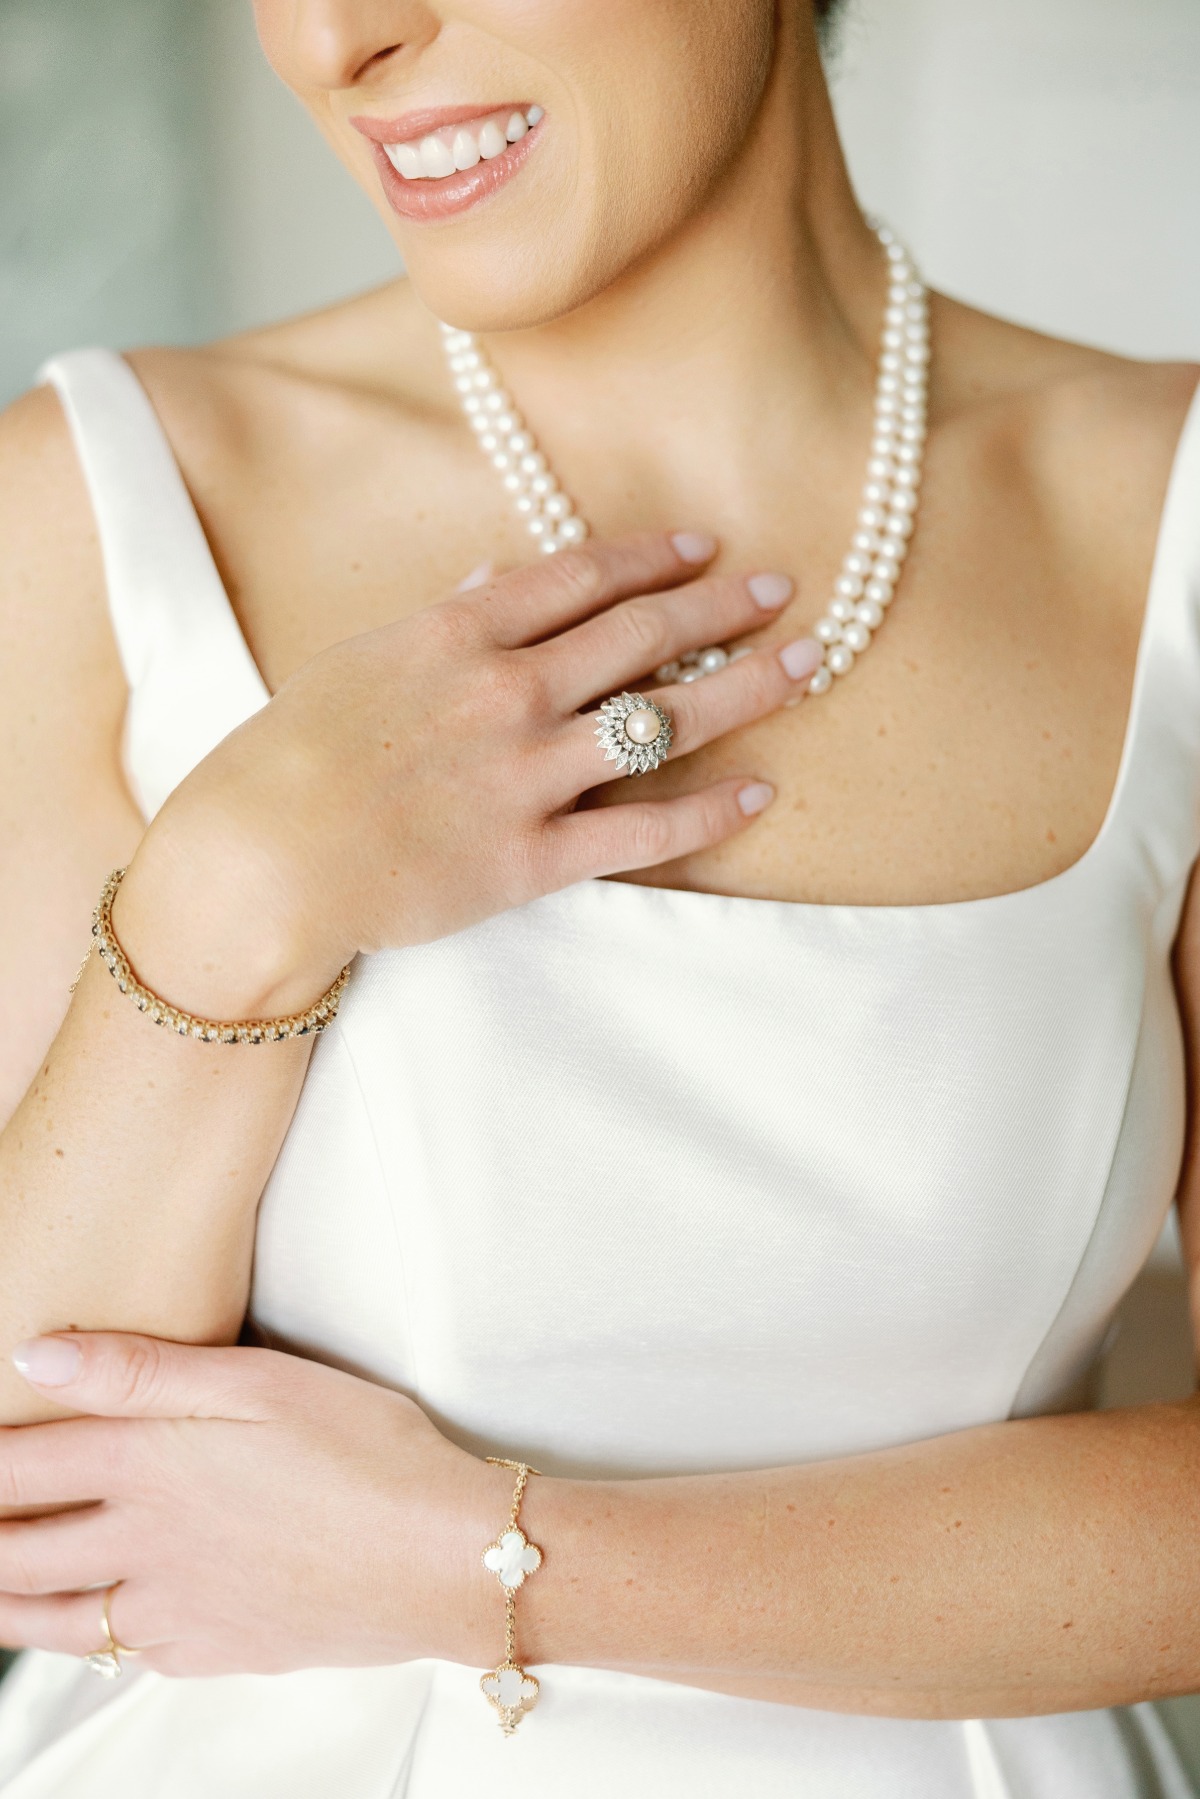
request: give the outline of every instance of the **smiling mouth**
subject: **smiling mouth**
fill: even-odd
[[[496,161],[539,124],[544,115],[542,107],[534,105],[526,109],[504,108],[469,121],[447,126],[418,138],[380,145],[391,163],[405,181],[435,181],[470,171],[482,161]]]
[[[485,111],[462,106],[414,112],[392,121],[361,117],[349,121],[369,141],[385,197],[392,211],[406,220],[429,223],[454,217],[495,193],[515,175],[542,136],[545,112],[538,104],[511,104]]]

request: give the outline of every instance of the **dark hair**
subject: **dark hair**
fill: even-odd
[[[833,28],[836,17],[843,9],[844,0],[814,0],[814,11],[822,37],[828,40]]]

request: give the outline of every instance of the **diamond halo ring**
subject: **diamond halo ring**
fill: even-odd
[[[623,692],[606,700],[600,709],[600,722],[594,730],[606,760],[615,762],[618,769],[624,767],[629,776],[640,775],[655,769],[666,759],[673,737],[673,726],[669,714],[652,700],[636,693]]]

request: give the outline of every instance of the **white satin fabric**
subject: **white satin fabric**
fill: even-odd
[[[1162,1224],[1177,1181],[1184,1122],[1181,1032],[1167,961],[1200,837],[1200,398],[1179,447],[1147,606],[1121,768],[1103,828],[1083,859],[1051,881],[991,899],[926,906],[854,907],[766,902],[588,881],[429,946],[377,955],[357,966],[336,1027],[318,1042],[298,1110],[262,1204],[252,1312],[271,1340],[405,1388],[462,1444],[566,1473],[624,1476],[803,1463],[1069,1405]],[[849,1717],[754,1703],[594,1670],[546,1668],[538,1711],[505,1742],[470,1670],[444,1664],[176,1684],[143,1674],[69,1724],[82,1689],[74,1664],[32,1655],[19,1668],[0,1712],[0,1753],[15,1768],[8,1799],[304,1799],[450,1799],[477,1789],[500,1799],[539,1794],[842,1799],[1195,1799],[1153,1707],[968,1724]],[[224,733],[266,699],[157,420],[126,364],[104,352],[79,352],[48,367],[67,409],[96,509],[118,639],[131,685],[126,764],[147,815]]]

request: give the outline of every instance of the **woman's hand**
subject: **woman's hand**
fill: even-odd
[[[268,706],[216,748],[174,795],[150,831],[118,899],[116,922],[135,967],[176,1002],[197,1011],[235,1004],[238,966],[249,979],[266,944],[270,975],[295,981],[287,996],[305,1004],[353,953],[429,941],[584,878],[656,864],[719,842],[743,826],[772,796],[749,773],[673,799],[573,811],[582,793],[618,776],[596,746],[594,705],[613,691],[646,685],[647,671],[705,644],[746,634],[777,613],[792,589],[785,577],[704,576],[716,545],[693,533],[594,544],[500,576],[387,627],[338,643],[299,670]],[[683,755],[801,694],[820,649],[806,638],[782,650],[758,649],[698,683],[657,689],[676,726],[672,756]],[[171,936],[188,946],[182,984],[164,960]]]
[[[296,1357],[248,1348],[197,1348],[128,1335],[81,1333],[40,1339],[20,1354],[41,1392],[91,1416],[0,1431],[0,1501],[33,1508],[82,1507],[0,1525],[0,1644],[83,1655],[104,1648],[101,1587],[121,1582],[110,1603],[111,1626],[119,1642],[141,1651],[137,1662],[167,1674],[270,1673],[310,1666],[389,1664],[424,1656],[463,1659],[471,1605],[479,1606],[480,1552],[504,1517],[510,1478],[450,1444],[413,1402],[394,1392]]]

